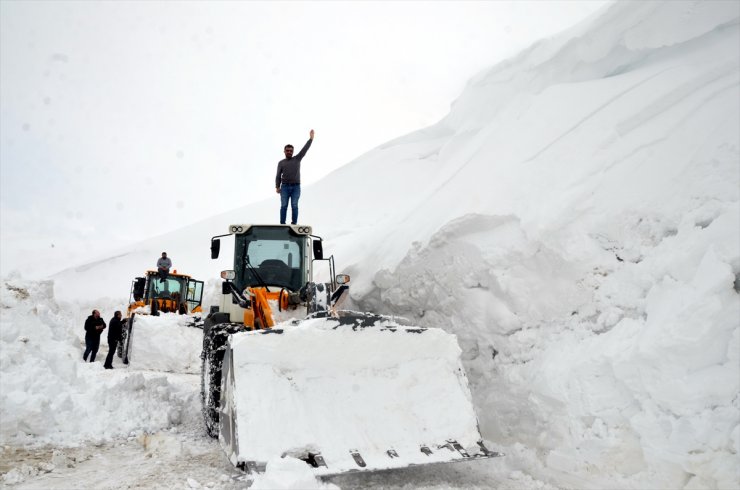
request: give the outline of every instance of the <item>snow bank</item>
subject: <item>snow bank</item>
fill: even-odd
[[[0,351],[4,354],[0,358],[0,390],[3,395],[0,401],[0,443],[5,444],[39,444],[48,443],[63,446],[75,445],[83,441],[98,441],[142,431],[154,431],[180,424],[186,411],[199,413],[199,403],[192,387],[181,381],[171,380],[165,376],[130,373],[123,369],[104,370],[102,366],[107,349],[104,333],[96,363],[84,363],[82,359],[84,330],[78,307],[58,305],[54,298],[52,281],[25,281],[17,277],[4,278],[0,292]]]
[[[384,242],[372,255],[372,263],[392,263],[374,276],[367,292],[361,273],[353,298],[363,308],[412,317],[421,324],[446,328],[459,336],[485,437],[509,445],[510,461],[561,485],[597,487],[737,488],[738,484],[740,416],[738,353],[740,269],[740,41],[737,2],[626,2],[612,6],[603,16],[550,42],[544,42],[473,80],[446,119],[437,126],[397,140],[367,155],[379,175],[403,161],[400,172],[430,173],[427,195],[408,204],[396,201],[396,219],[382,221],[393,241],[414,242],[404,256]],[[521,456],[517,443],[536,449],[541,456]],[[423,215],[442,225],[425,240],[431,228]]]
[[[377,296],[368,298],[364,306],[389,310],[455,332],[460,339],[484,435],[499,444],[525,444],[545,452],[540,468],[531,460],[522,466],[560,484],[629,488],[645,487],[732,488],[737,485],[740,424],[738,337],[740,329],[740,301],[737,284],[740,243],[736,225],[740,220],[737,206],[726,206],[713,220],[697,220],[703,213],[686,215],[673,232],[664,233],[660,221],[623,235],[623,241],[609,242],[608,247],[633,242],[633,262],[618,259],[611,248],[585,256],[576,263],[546,247],[549,241],[528,240],[515,220],[471,215],[448,225],[425,246],[413,250],[395,271],[384,271],[376,276]],[[520,464],[525,459],[514,446],[506,451]],[[658,242],[644,239],[651,234],[663,237]]]

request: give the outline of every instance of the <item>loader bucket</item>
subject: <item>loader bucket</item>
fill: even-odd
[[[133,314],[130,319],[130,323],[123,346],[122,356],[125,363],[136,369],[180,373],[200,373],[200,350],[203,335],[202,324],[192,316],[172,313],[165,313],[158,316],[142,314]]]
[[[460,359],[461,352],[455,336],[442,330],[402,326],[378,317],[372,321],[360,313],[355,319],[312,318],[270,330],[242,332],[231,335],[224,357],[219,439],[232,463],[249,471],[262,471],[269,460],[288,455],[302,459],[314,466],[317,476],[353,471],[376,470],[499,456],[483,447],[467,381]]]

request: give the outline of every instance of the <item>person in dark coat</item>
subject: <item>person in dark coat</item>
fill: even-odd
[[[86,332],[85,338],[86,348],[82,358],[85,362],[90,354],[90,362],[94,362],[97,353],[99,348],[100,340],[100,336],[102,332],[106,327],[104,320],[100,316],[100,312],[97,310],[93,310],[91,315],[86,319],[84,327]]]
[[[113,369],[112,363],[114,354],[117,348],[118,342],[122,340],[123,324],[121,311],[115,311],[113,319],[112,317],[109,323],[108,340],[109,350],[104,365],[104,369]]]

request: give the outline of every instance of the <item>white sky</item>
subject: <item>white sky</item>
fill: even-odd
[[[440,120],[471,76],[540,39],[568,27],[605,4],[599,1],[547,2],[46,2],[1,2],[0,7],[0,190],[3,272],[18,267],[37,250],[84,246],[90,254],[165,232],[260,199],[274,197],[277,220],[278,204],[273,177],[285,143],[301,146],[313,127],[317,138],[302,167],[302,183],[311,183],[377,145]]]

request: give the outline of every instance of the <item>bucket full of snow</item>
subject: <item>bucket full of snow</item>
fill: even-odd
[[[120,355],[125,363],[140,370],[195,374],[200,372],[201,362],[200,358],[203,334],[202,328],[197,328],[198,323],[193,316],[170,313],[162,313],[157,316],[139,313],[133,314],[126,324],[127,328],[126,337],[123,343]]]
[[[223,361],[219,439],[233,463],[250,471],[260,471],[266,462],[276,457],[291,456],[308,461],[317,475],[404,467],[411,465],[460,461],[500,455],[483,447],[467,380],[460,359],[461,352],[455,336],[438,329],[402,326],[384,321],[367,322],[367,317],[309,319],[279,329],[236,333],[230,336]]]

